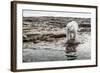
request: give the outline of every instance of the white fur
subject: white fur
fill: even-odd
[[[75,40],[77,36],[78,24],[76,21],[72,21],[70,22],[66,25],[66,41],[70,40],[72,35],[73,39],[75,35]],[[70,37],[70,35],[71,35],[71,36]]]

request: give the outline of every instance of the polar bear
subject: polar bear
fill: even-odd
[[[76,40],[78,28],[78,23],[76,21],[73,21],[69,22],[66,26],[66,41],[71,40]]]

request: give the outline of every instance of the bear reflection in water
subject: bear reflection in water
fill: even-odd
[[[80,42],[75,42],[74,38],[73,40],[71,39],[72,40],[68,40],[68,42],[66,44],[66,49],[65,53],[66,51],[66,56],[68,60],[72,60],[77,59],[77,50],[76,49],[79,43]]]

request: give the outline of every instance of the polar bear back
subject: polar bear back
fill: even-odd
[[[76,31],[78,30],[78,23],[76,21],[72,21],[70,22],[66,25],[66,29],[69,29],[73,31],[73,30]]]

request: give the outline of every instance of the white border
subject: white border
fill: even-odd
[[[96,44],[95,46],[96,40],[95,42],[96,38],[94,34],[96,34],[96,23],[95,25],[96,21],[96,17],[95,19],[96,15],[95,17],[96,13],[94,12],[96,12],[94,8],[89,8],[73,7],[68,7],[52,6],[47,5],[49,6],[44,5],[46,6],[42,5],[35,5],[21,4],[17,4],[17,69],[30,69],[35,68],[33,69],[38,68],[43,68],[58,67],[62,67],[75,66],[90,65],[95,65],[96,49],[95,51],[96,47]],[[22,11],[23,9],[38,10],[47,10],[51,11],[49,10],[54,11],[52,10],[57,11],[67,11],[78,12],[76,11],[81,12],[87,12],[91,14],[84,14],[76,13],[78,14],[71,13],[73,14],[69,13],[70,14],[66,13],[63,14],[59,13],[58,14],[52,13],[54,14],[50,13],[52,16],[61,16],[74,17],[78,17],[89,18],[90,16],[91,20],[91,34],[92,42],[91,46],[92,44],[91,51],[91,60],[79,60],[75,61],[77,60],[73,61],[63,61],[47,62],[41,62],[27,63],[23,63],[22,60]],[[46,15],[45,13],[41,14],[42,15],[44,14]],[[35,16],[41,16],[39,15],[37,15]],[[48,12],[47,14],[48,15]]]

